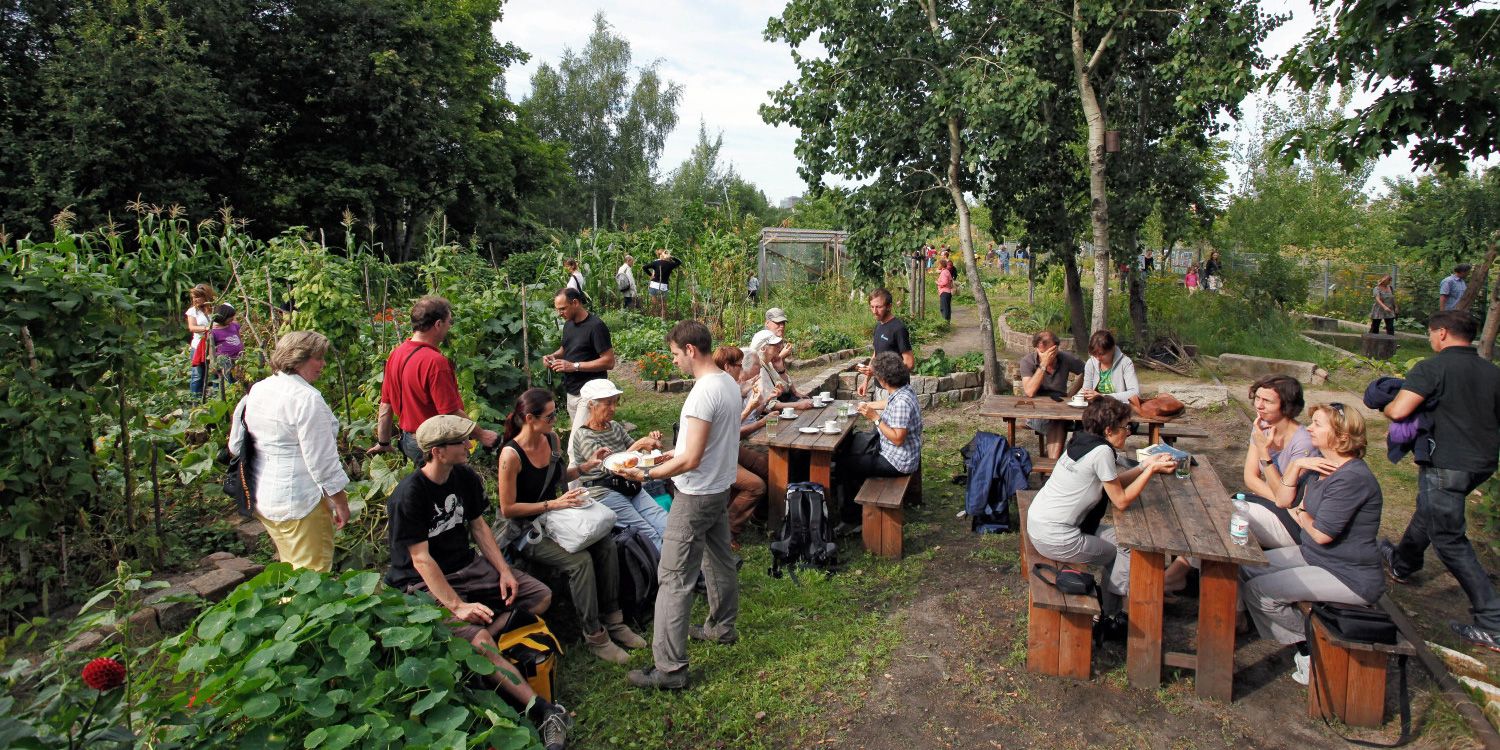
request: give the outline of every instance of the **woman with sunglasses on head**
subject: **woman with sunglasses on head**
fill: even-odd
[[[1380,485],[1363,459],[1366,446],[1365,420],[1355,409],[1334,403],[1313,408],[1308,430],[1322,457],[1305,457],[1292,462],[1284,475],[1274,463],[1266,468],[1278,501],[1290,504],[1301,489],[1302,502],[1291,507],[1291,515],[1301,532],[1296,544],[1267,549],[1268,566],[1242,568],[1242,599],[1261,636],[1297,647],[1295,681],[1308,684],[1309,662],[1303,617],[1295,605],[1301,601],[1369,605],[1377,601],[1386,588],[1377,538],[1383,502]]]
[[[524,534],[530,521],[549,511],[580,507],[591,501],[586,487],[559,492],[568,481],[598,469],[609,449],[601,448],[583,464],[568,468],[554,431],[558,410],[552,395],[544,389],[532,388],[523,393],[506,419],[498,473],[500,522],[495,525],[497,541],[503,551],[523,535],[529,537],[516,545],[515,555],[532,563],[561,570],[566,575],[573,604],[577,610],[589,649],[599,658],[619,664],[628,663],[628,655],[620,646],[633,649],[646,647],[646,641],[627,627],[617,601],[618,569],[616,546],[609,534],[576,553],[569,553],[549,537]]]

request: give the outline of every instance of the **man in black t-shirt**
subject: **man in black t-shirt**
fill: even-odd
[[[648,277],[648,294],[656,301],[659,315],[665,318],[667,298],[670,285],[670,277],[673,271],[682,265],[682,261],[673,257],[668,249],[657,249],[657,259],[646,265]]]
[[[613,368],[616,362],[608,327],[598,316],[592,315],[581,292],[570,288],[558,293],[554,299],[554,309],[564,321],[561,346],[558,350],[543,357],[544,366],[563,374],[564,388],[567,394],[567,413],[571,417],[575,414],[582,385],[591,380],[607,377],[606,372]]]
[[[455,415],[438,415],[425,420],[416,432],[416,439],[425,456],[425,465],[399,483],[388,502],[392,565],[386,576],[387,583],[408,593],[427,593],[452,614],[454,635],[470,642],[498,668],[492,679],[500,690],[524,706],[526,716],[535,724],[547,750],[562,750],[570,721],[566,709],[539,696],[498,652],[495,639],[510,622],[512,613],[520,609],[539,616],[550,605],[551,592],[543,583],[507,565],[484,516],[490,508],[480,477],[467,466],[474,421]]]
[[[1500,368],[1478,356],[1472,343],[1478,324],[1467,311],[1452,310],[1435,313],[1428,320],[1429,343],[1438,354],[1413,366],[1394,400],[1383,411],[1392,421],[1425,415],[1430,421],[1431,457],[1428,464],[1419,466],[1416,510],[1399,544],[1381,540],[1381,549],[1393,580],[1402,583],[1422,568],[1425,550],[1430,545],[1469,597],[1474,624],[1450,622],[1450,626],[1462,640],[1500,652],[1500,599],[1466,535],[1466,496],[1487,481],[1496,469],[1500,445]]]
[[[873,343],[872,362],[874,356],[886,351],[890,351],[900,355],[908,371],[914,369],[915,364],[910,332],[903,320],[895,317],[892,312],[892,296],[889,291],[883,288],[878,288],[870,294],[869,301],[870,309],[877,322],[873,332]],[[858,394],[862,397],[867,395],[872,378],[870,366],[866,363],[857,366],[858,371],[866,377],[859,379]],[[883,405],[877,402],[877,409]]]

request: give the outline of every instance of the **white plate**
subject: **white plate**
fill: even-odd
[[[1081,403],[1069,400],[1071,401],[1066,402],[1068,406],[1075,408],[1086,408],[1088,404],[1086,401]]]
[[[606,456],[603,463],[604,468],[613,473],[617,473],[624,468],[622,464],[629,459],[634,458],[638,460],[643,454],[638,451],[623,451]]]
[[[806,434],[816,434],[822,432],[821,428],[813,427],[799,427],[799,432]]]

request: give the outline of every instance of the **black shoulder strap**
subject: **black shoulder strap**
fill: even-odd
[[[1040,580],[1047,584],[1055,586],[1057,581],[1057,577],[1059,572],[1057,568],[1048,564],[1038,563],[1033,565],[1033,574]],[[1045,572],[1049,573],[1053,576],[1050,580],[1043,575],[1041,575]]]

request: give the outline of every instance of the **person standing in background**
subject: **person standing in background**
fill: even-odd
[[[1471,264],[1461,263],[1454,267],[1453,273],[1441,281],[1440,288],[1439,307],[1441,312],[1456,309],[1459,301],[1467,290],[1466,278],[1471,269]]]
[[[952,300],[954,288],[954,270],[952,261],[947,258],[943,258],[938,261],[938,273],[937,284],[940,300],[940,312],[945,322],[951,323],[952,311]]]
[[[622,297],[622,308],[627,309],[635,309],[638,290],[637,283],[633,275],[633,257],[627,254],[623,257],[623,262],[617,270],[615,275],[617,288]]]
[[[212,328],[212,305],[215,295],[214,289],[208,283],[200,283],[192,288],[190,295],[190,306],[184,313],[187,327],[192,336],[189,349],[190,361],[190,396],[195,401],[201,401],[204,395],[209,356],[208,349],[208,337]]]
[[[682,261],[673,257],[668,249],[663,248],[657,250],[657,260],[647,264],[648,284],[648,293],[657,303],[657,314],[665,320],[671,273],[682,265]]]
[[[1206,287],[1209,291],[1218,292],[1222,291],[1222,276],[1223,270],[1219,251],[1212,251],[1203,268],[1203,272],[1206,282]]]
[[[1371,320],[1370,333],[1377,333],[1382,320],[1384,323],[1387,335],[1394,335],[1394,321],[1397,315],[1396,304],[1392,287],[1392,275],[1384,275],[1373,289],[1374,301],[1370,314]]]

